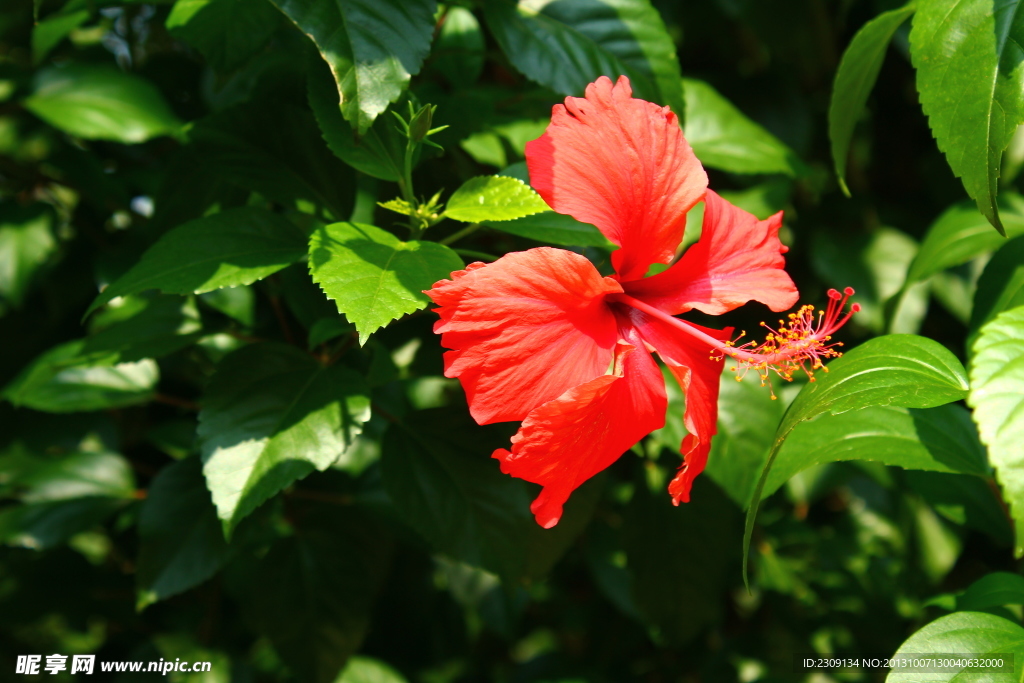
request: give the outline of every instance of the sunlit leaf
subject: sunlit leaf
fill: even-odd
[[[549,211],[549,207],[534,190],[520,180],[504,176],[478,176],[463,183],[447,202],[444,216],[466,222],[507,221]]]
[[[425,308],[430,299],[422,292],[464,266],[462,259],[447,247],[433,242],[419,241],[404,242],[389,233],[374,226],[351,223],[336,223],[321,228],[314,233],[309,242],[310,269],[313,279],[359,332],[360,344],[365,344],[369,335],[398,317]]]
[[[1020,448],[1024,440],[1024,306],[1004,312],[981,328],[980,333],[972,348],[971,391],[966,401],[974,410],[974,419],[978,426],[982,442],[988,446],[989,456],[1016,524],[1016,553],[1018,557],[1024,554],[1024,449]]]

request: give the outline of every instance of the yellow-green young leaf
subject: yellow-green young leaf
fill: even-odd
[[[686,137],[696,155],[704,165],[736,173],[781,173],[793,176],[800,174],[805,168],[793,151],[761,126],[748,118],[730,102],[707,83],[692,79],[683,79],[686,100],[685,131]]]
[[[36,78],[34,91],[24,102],[24,106],[46,122],[65,132],[82,138],[108,140],[125,143],[138,143],[157,136],[170,134],[180,129],[181,123],[168,106],[157,88],[147,80],[112,67],[82,64],[54,67],[39,72]]]
[[[908,271],[907,278],[908,285],[925,279],[943,270],[966,262],[982,254],[999,248],[1006,240],[991,230],[991,226],[972,203],[964,202],[950,207],[931,225]],[[1024,235],[1024,198],[1014,193],[1004,192],[999,197],[1000,216],[1008,237]]]
[[[886,683],[955,683],[971,681],[990,683],[1019,683],[1024,672],[1024,629],[1019,624],[999,616],[983,612],[962,611],[944,616],[926,625],[908,638],[891,658],[895,660],[905,660],[911,664],[916,660],[928,659],[930,655],[946,656],[969,652],[970,657],[985,658],[989,655],[1005,655],[1002,668],[971,669],[959,666],[950,666],[903,671],[894,667],[887,676]]]
[[[527,77],[563,95],[583,96],[586,85],[602,74],[613,78],[623,74],[629,78],[635,96],[669,106],[681,117],[684,106],[680,77],[680,69],[673,42],[658,12],[648,0],[622,0],[595,2],[536,2],[532,0],[490,0],[483,4],[484,17],[489,29],[513,65]]]
[[[866,105],[868,97],[876,81],[888,46],[894,33],[916,11],[912,3],[903,7],[884,12],[867,23],[857,32],[844,53],[835,77],[829,112],[829,134],[835,171],[840,187],[846,195],[851,196],[845,181],[847,157],[854,129]]]
[[[343,116],[360,134],[365,133],[373,122],[406,88],[412,75],[417,74],[429,50],[434,27],[435,0],[271,0],[284,14],[312,39],[333,73]]]
[[[910,33],[912,63],[916,69],[918,93],[932,132],[952,169],[985,217],[1000,233],[1004,232],[996,202],[1001,157],[1018,126],[1024,121],[1024,70],[1021,66],[1020,45],[1024,44],[1024,12],[1020,11],[1022,0],[1011,0],[995,3],[991,0],[960,0],[954,3],[936,0],[919,2]]]
[[[298,227],[280,215],[253,207],[242,207],[190,221],[168,232],[142,256],[141,260],[126,273],[101,292],[86,312],[86,316],[116,297],[152,289],[178,294],[207,292],[219,288],[250,284],[269,275],[302,258],[305,254],[306,237]]]
[[[452,272],[463,268],[463,260],[450,249],[437,243],[421,241],[404,242],[376,226],[344,222],[324,226],[313,234],[309,243],[309,268],[313,279],[359,332],[360,345],[365,343],[371,333],[402,316],[426,307],[430,300],[423,292],[439,280],[448,278]]]
[[[970,373],[971,389],[967,402],[974,410],[974,419],[978,426],[982,442],[988,446],[989,456],[1015,521],[1016,531],[1016,553],[1018,557],[1024,554],[1024,445],[1024,305],[1003,313],[982,327],[973,348]]]
[[[204,394],[199,419],[198,436],[204,464],[203,471],[227,537],[239,521],[280,490],[316,470],[325,470],[351,445],[369,416],[369,399],[363,379],[355,372],[338,364],[326,368],[296,347],[268,343],[246,346],[222,358]]]
[[[444,215],[449,218],[466,222],[505,221],[524,217],[550,210],[548,206],[536,192],[521,180],[505,176],[478,176],[467,181],[454,193],[448,202]]]
[[[379,206],[399,214],[412,216],[415,211],[414,207],[408,202],[402,199],[397,198],[383,202],[378,202]]]

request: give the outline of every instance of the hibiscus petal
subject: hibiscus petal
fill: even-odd
[[[567,97],[564,105],[554,105],[551,123],[543,136],[526,144],[526,155],[531,184],[554,210],[595,225],[608,239],[622,248],[612,253],[612,262],[622,281],[644,277],[651,263],[670,263],[685,231],[685,215],[702,197],[707,186],[707,176],[681,133],[676,115],[667,108],[632,97],[628,79],[622,75],[615,85],[604,75],[586,88],[586,98]]]
[[[626,293],[673,315],[695,308],[709,314],[718,315],[734,309],[750,300],[761,301],[774,311],[783,311],[793,306],[798,300],[798,292],[789,275],[783,270],[785,263],[783,255],[788,249],[777,238],[782,219],[781,211],[763,222],[708,189],[701,238],[671,268],[657,275],[626,284]]]
[[[712,358],[711,349],[667,324],[634,310],[631,314],[631,319],[643,340],[654,347],[681,387],[685,396],[684,425],[688,432],[680,447],[685,461],[668,487],[674,503],[689,502],[692,482],[705,468],[713,435],[717,433],[717,418],[720,375],[724,365],[722,360]],[[732,336],[732,328],[717,330],[687,323],[693,327],[723,342]]]
[[[498,449],[492,456],[500,460],[502,472],[542,485],[543,489],[531,506],[537,522],[546,529],[558,524],[564,504],[572,492],[588,479],[609,466],[646,434],[663,426],[667,404],[663,378],[652,357],[634,333],[627,333],[631,343],[620,341],[616,349],[615,366],[619,373],[599,377],[571,389],[556,399],[540,406],[528,416],[512,440],[512,450]]]
[[[473,418],[480,424],[524,419],[534,408],[563,394],[568,389],[604,374],[611,360],[617,337],[615,318],[604,300],[606,294],[622,291],[615,279],[602,277],[585,257],[565,250],[544,247],[509,254],[490,264],[474,263],[426,292],[438,306],[439,319],[433,330],[442,334],[441,344],[452,351],[445,352],[445,376],[459,378],[465,390]]]

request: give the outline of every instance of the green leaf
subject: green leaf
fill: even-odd
[[[325,146],[314,117],[306,108],[275,100],[262,99],[231,107],[197,121],[188,131],[188,137],[204,172],[211,169],[216,180],[224,180],[243,189],[255,192],[286,207],[296,207],[298,200],[305,200],[326,208],[335,219],[348,217],[352,209],[355,184],[351,168],[340,161]]]
[[[302,522],[293,535],[277,542],[260,562],[249,599],[263,633],[268,635],[276,650],[289,665],[298,680],[311,683],[335,683],[344,663],[359,647],[367,630],[374,597],[387,572],[391,548],[388,533],[372,520],[353,513],[339,514],[337,506],[306,504],[300,511]]]
[[[1024,237],[1018,237],[1004,244],[987,264],[978,281],[973,302],[967,345],[970,349],[982,327],[1002,312],[1024,305]]]
[[[407,683],[407,679],[385,663],[368,657],[357,656],[351,658],[336,683]]]
[[[436,282],[463,268],[462,259],[448,248],[437,243],[418,241],[403,242],[389,233],[374,226],[344,222],[322,227],[315,232],[309,242],[310,269],[313,279],[330,299],[334,300],[338,309],[358,329],[360,345],[365,344],[370,334],[397,318],[425,307],[430,300],[423,292]]]
[[[33,457],[27,467],[14,475],[13,486],[23,504],[0,510],[0,542],[40,549],[59,545],[75,534],[93,527],[121,508],[135,496],[135,484],[130,467],[122,456],[108,452],[79,452],[54,460]]]
[[[419,411],[386,431],[382,448],[384,485],[405,521],[438,551],[462,562],[487,569],[512,582],[543,577],[587,524],[600,491],[601,481],[588,483],[575,492],[566,506],[566,514],[555,528],[546,531],[536,524],[529,505],[538,488],[503,474],[495,461],[488,457],[496,448],[508,445],[509,431],[500,427],[478,427],[463,409],[441,408]]]
[[[242,207],[190,221],[168,232],[144,254],[136,265],[100,293],[86,312],[86,316],[116,297],[152,289],[178,294],[207,292],[218,288],[249,284],[265,277],[304,257],[306,238],[298,228],[282,216],[255,207]]]
[[[586,85],[602,75],[614,78],[624,74],[629,78],[635,96],[669,106],[681,117],[684,107],[679,64],[674,45],[658,13],[647,0],[603,0],[591,2],[532,2],[528,0],[494,0],[483,5],[485,21],[505,54],[516,68],[529,78],[563,95],[582,96]]]
[[[973,476],[921,471],[906,471],[903,476],[911,489],[919,495],[939,514],[956,524],[987,534],[1000,546],[1006,547],[1012,544],[1013,530],[1005,511],[990,479]]]
[[[966,401],[974,410],[974,419],[978,426],[982,442],[988,446],[989,456],[1016,524],[1016,556],[1024,555],[1024,449],[1020,448],[1024,440],[1024,342],[1024,305],[1003,313],[981,328],[979,336],[974,344],[970,375],[972,389]]]
[[[316,470],[325,470],[350,446],[369,416],[369,400],[362,378],[350,369],[338,365],[323,367],[308,355],[293,347],[265,342],[241,348],[221,360],[203,396],[198,432],[207,484],[228,537],[239,521],[280,490]]]
[[[482,222],[498,222],[512,220],[550,210],[542,198],[528,185],[520,180],[505,176],[477,176],[463,183],[447,202],[444,217],[471,223]]]
[[[25,209],[15,208],[5,205],[0,216],[0,300],[9,303],[15,307],[20,307],[35,275],[58,247],[52,231],[53,215],[47,208],[41,205],[34,205]]]
[[[457,6],[449,6],[431,52],[431,58],[434,67],[444,75],[453,86],[460,87],[472,86],[479,78],[483,69],[485,48],[485,43],[479,22],[470,10]]]
[[[215,71],[225,72],[238,68],[254,54],[265,46],[279,25],[280,16],[273,6],[265,0],[177,0],[166,21],[166,27],[172,36],[188,42],[200,51]]]
[[[913,20],[910,36],[912,62],[916,70],[918,92],[932,132],[952,169],[987,220],[1005,235],[996,202],[1001,157],[1019,124],[1024,123],[1024,69],[1020,68],[1021,46],[1024,42],[1024,12],[1020,12],[1021,0],[1010,0],[994,6],[992,0],[961,0],[954,4],[932,1],[920,3]]]
[[[24,503],[46,503],[93,496],[127,499],[133,498],[135,493],[135,483],[129,464],[121,455],[107,452],[85,452],[68,455],[54,461],[44,461],[30,472],[17,478],[16,485],[21,492],[19,496]]]
[[[84,64],[45,69],[37,74],[33,93],[23,102],[24,106],[46,122],[71,135],[87,139],[109,140],[128,144],[142,142],[153,137],[174,133],[181,127],[181,123],[169,108],[159,91],[149,82],[137,76],[122,72],[112,67]]]
[[[193,300],[169,296],[158,296],[141,302],[141,309],[126,318],[103,326],[101,330],[86,339],[81,351],[82,360],[109,358],[116,355],[117,362],[128,362],[151,358],[156,359],[167,355],[198,341],[204,334],[198,311]],[[108,315],[94,317],[94,322],[107,321]],[[123,304],[123,308],[133,304]],[[111,312],[111,306],[105,312]]]
[[[895,32],[916,10],[913,2],[906,6],[884,12],[865,24],[854,36],[843,55],[835,77],[829,111],[829,135],[836,176],[844,194],[851,196],[845,180],[848,153],[855,127],[866,105],[868,97],[875,84],[889,44]]]
[[[967,396],[968,384],[965,370],[953,354],[935,340],[911,335],[888,335],[870,340],[828,364],[828,372],[817,372],[815,382],[807,384],[790,406],[776,431],[775,437],[747,512],[744,539],[744,567],[759,503],[773,463],[787,437],[799,423],[826,413],[837,415],[852,410],[874,406],[893,406],[911,408],[930,408],[962,399]]]
[[[220,524],[202,473],[202,460],[197,457],[189,457],[163,468],[150,484],[146,499],[141,508],[139,518],[140,545],[137,577],[140,608],[189,589],[209,579],[220,567],[226,558],[227,550]]]
[[[343,117],[361,134],[365,133],[373,122],[406,89],[411,76],[418,72],[429,50],[434,26],[435,0],[272,0],[283,13],[311,38],[330,67],[336,82]]]
[[[1007,572],[993,572],[977,580],[961,595],[957,599],[957,609],[965,611],[982,610],[1003,606],[1010,604],[1024,605],[1024,577]]]
[[[88,9],[57,13],[38,23],[33,27],[31,40],[32,48],[32,61],[34,65],[39,65],[60,42],[89,18],[91,13]]]
[[[632,577],[632,593],[637,609],[671,642],[685,642],[719,619],[724,605],[728,603],[725,593],[731,585],[730,571],[734,571],[737,551],[734,541],[740,530],[740,511],[712,484],[698,477],[691,502],[678,507],[673,507],[660,484],[653,492],[643,485],[638,486],[626,510],[623,534],[628,559],[627,566]]]
[[[784,414],[787,403],[785,395],[773,401],[771,392],[754,379],[738,382],[733,373],[723,373],[720,382],[717,433],[713,438],[705,472],[736,504],[745,509],[749,505],[758,474],[762,467],[772,442],[772,434]],[[684,395],[667,368],[663,368],[669,402],[665,427],[651,434],[654,443],[678,453],[687,432],[683,423],[685,403]]]
[[[122,407],[148,402],[159,379],[159,369],[154,361],[147,359],[136,362],[116,363],[116,356],[84,363],[82,357],[86,340],[76,340],[53,348],[38,357],[4,388],[1,396],[15,405],[55,413],[98,410]]]
[[[762,127],[750,119],[706,82],[692,79],[683,79],[686,102],[685,131],[687,140],[701,163],[710,167],[737,173],[782,173],[793,176],[803,174],[804,166],[790,149]]]
[[[987,683],[1019,683],[1024,666],[1024,628],[1007,619],[987,613],[966,611],[955,613],[939,618],[920,629],[904,642],[892,658],[920,659],[931,654],[945,654],[968,653],[975,657],[984,657],[990,654],[1012,654],[1012,670],[1004,673],[970,673],[971,669],[946,668],[940,673],[905,673],[894,670],[887,675],[886,683],[952,683],[960,681],[983,680]]]
[[[969,413],[958,405],[950,404],[927,409],[911,409],[889,406],[869,407],[832,416],[825,415],[795,428],[777,454],[761,496],[769,495],[783,485],[793,475],[812,466],[832,462],[854,460],[878,462],[907,469],[970,474],[986,477],[988,473],[986,451],[980,442]]]
[[[593,225],[578,221],[568,215],[546,210],[538,213],[509,221],[482,221],[489,227],[508,233],[550,244],[569,246],[595,246],[611,250],[616,247]],[[529,185],[528,172],[524,161],[503,169],[498,175],[515,178]]]
[[[1005,238],[993,233],[987,220],[978,212],[976,207],[968,203],[960,203],[949,208],[930,227],[910,268],[907,277],[907,284],[912,284],[948,268],[965,263],[980,255],[998,248],[1005,242]],[[1024,198],[1005,191],[999,198],[1000,214],[1008,237],[1024,236]]]
[[[64,501],[30,504],[3,508],[0,512],[0,542],[41,550],[60,545],[76,534],[91,529],[125,506],[126,500],[100,496],[89,496]]]
[[[330,149],[336,156],[362,173],[387,181],[396,181],[403,177],[404,154],[406,141],[397,130],[391,121],[384,119],[370,126],[362,135],[358,134],[344,117],[337,98],[337,90],[329,70],[322,59],[310,60],[308,83],[308,98],[323,137]]]

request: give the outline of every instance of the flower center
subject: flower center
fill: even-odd
[[[720,341],[687,323],[639,300],[624,294],[612,295],[612,299],[630,306],[646,314],[670,324],[680,331],[709,344],[712,358],[721,360],[727,356],[738,362],[734,368],[739,382],[751,369],[760,376],[762,385],[769,384],[770,371],[786,381],[792,381],[794,372],[803,371],[813,383],[815,370],[827,370],[822,360],[841,356],[837,349],[842,343],[832,341],[832,335],[862,308],[855,302],[846,310],[848,299],[856,292],[848,286],[842,294],[833,288],[828,291],[829,302],[825,310],[816,310],[809,304],[788,315],[788,321],[780,320],[777,329],[761,323],[768,331],[765,341],[760,344],[749,342],[737,346],[735,341]]]

